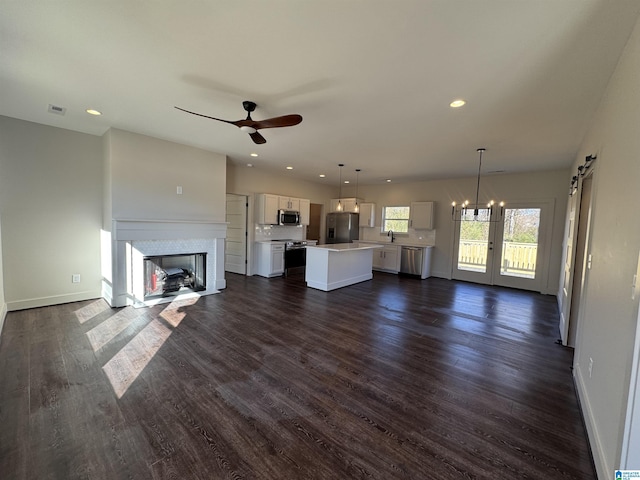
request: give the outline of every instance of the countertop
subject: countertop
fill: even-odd
[[[340,252],[358,250],[365,250],[369,249],[382,248],[382,245],[373,243],[366,245],[361,245],[358,243],[341,243],[339,244],[310,245],[307,245],[307,249],[319,249]]]
[[[374,244],[383,246],[390,245],[401,246],[399,247],[405,246],[412,247],[429,248],[433,248],[433,245],[417,244],[419,243],[393,242],[378,241],[370,240],[354,240],[354,242],[361,243]]]
[[[266,244],[277,244],[275,245],[281,244],[285,244],[288,242],[292,241],[292,240],[261,240],[263,241],[258,241],[255,243]],[[308,246],[315,245],[317,242],[317,240],[306,240]],[[301,241],[299,240],[293,240],[293,241]]]

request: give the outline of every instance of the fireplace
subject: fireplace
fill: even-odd
[[[206,253],[195,253],[191,254],[182,254],[159,256],[144,257],[144,300],[146,301],[157,297],[172,296],[185,293],[202,291],[206,289]]]
[[[226,236],[226,223],[183,221],[155,221],[113,220],[111,232],[104,235],[103,264],[103,296],[111,306],[140,305],[152,305],[184,294],[201,296],[218,292],[226,286],[224,275],[224,240]]]

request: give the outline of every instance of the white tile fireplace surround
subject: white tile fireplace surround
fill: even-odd
[[[108,274],[103,274],[103,296],[111,306],[118,307],[144,303],[144,257],[201,253],[207,253],[206,270],[206,289],[196,293],[203,296],[214,293],[226,286],[224,275],[224,245],[227,227],[226,223],[198,222],[114,220],[112,226],[110,252],[112,261],[104,263],[111,266],[111,279]]]

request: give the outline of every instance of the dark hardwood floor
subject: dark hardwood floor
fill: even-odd
[[[596,479],[571,377],[572,350],[558,345],[558,316],[555,297],[439,279],[421,280],[377,273],[373,280],[329,293],[306,288],[301,274],[271,279],[227,274],[228,288],[220,294],[145,308],[110,309],[102,299],[8,313],[0,344],[0,478],[7,479],[440,479]]]

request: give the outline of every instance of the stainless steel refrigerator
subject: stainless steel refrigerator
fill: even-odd
[[[359,214],[347,212],[336,212],[327,214],[326,225],[326,244],[349,243],[359,238]]]

